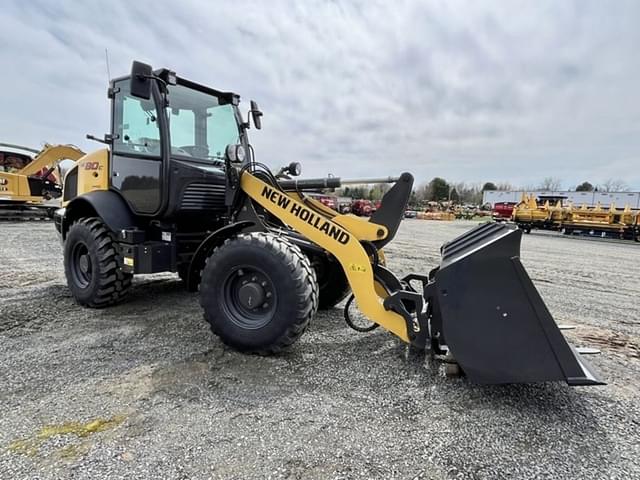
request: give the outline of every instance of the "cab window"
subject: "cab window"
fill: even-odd
[[[146,100],[133,97],[129,94],[128,82],[118,82],[117,86],[120,90],[117,95],[114,107],[114,132],[117,136],[114,141],[114,152],[119,153],[158,157],[160,156],[160,133],[157,114],[153,98]]]
[[[224,160],[224,153],[227,145],[240,143],[240,137],[235,108],[217,96],[180,85],[169,86],[167,114],[169,122],[172,155],[191,158],[208,163],[219,163]]]

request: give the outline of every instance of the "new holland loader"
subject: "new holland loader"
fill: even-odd
[[[362,315],[414,347],[453,357],[468,378],[475,383],[515,383],[565,380],[569,385],[596,385],[602,383],[581,355],[567,343],[519,260],[521,230],[504,224],[484,224],[441,246],[442,262],[428,273],[398,278],[385,267],[384,247],[397,233],[414,180],[408,172],[390,180],[394,183],[375,212],[368,220],[335,212],[305,194],[305,190],[341,187],[340,178],[296,179],[301,166],[294,162],[275,174],[256,160],[248,139],[249,117],[257,129],[261,128],[261,112],[252,100],[247,121],[240,112],[238,94],[216,90],[179,77],[172,71],[134,62],[130,75],[111,81],[108,91],[112,110],[111,132],[99,140],[107,146],[81,158],[64,179],[63,206],[55,215],[55,224],[64,244],[64,265],[69,288],[78,304],[101,308],[121,300],[129,290],[133,274],[176,271],[190,290],[199,290],[201,307],[212,330],[223,342],[241,351],[262,354],[276,353],[294,343],[302,335],[318,308],[331,308],[350,294]]]

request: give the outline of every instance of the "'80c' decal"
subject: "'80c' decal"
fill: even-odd
[[[102,169],[102,166],[100,164],[100,162],[85,162],[84,165],[84,169],[87,170],[98,170]]]

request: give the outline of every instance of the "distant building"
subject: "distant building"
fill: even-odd
[[[585,203],[588,206],[594,206],[599,203],[604,208],[608,208],[613,202],[617,208],[623,208],[628,205],[631,209],[640,209],[640,192],[587,192],[565,191],[509,191],[487,190],[483,192],[483,204],[489,204],[493,207],[496,202],[511,202],[516,203],[520,201],[524,193],[537,197],[542,196],[548,196],[567,197],[562,202],[566,204],[570,202],[578,207]]]

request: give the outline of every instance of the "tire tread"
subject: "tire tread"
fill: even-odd
[[[103,308],[115,304],[127,295],[132,283],[132,274],[123,272],[118,261],[119,253],[115,236],[98,217],[89,217],[80,219],[73,223],[69,231],[69,235],[74,228],[86,228],[92,233],[98,252],[98,260],[100,269],[99,282],[95,295],[88,300],[75,299],[82,305],[94,308]],[[64,268],[69,268],[66,264]]]
[[[251,246],[272,251],[288,269],[295,284],[295,289],[297,297],[297,314],[288,327],[274,342],[261,348],[251,348],[235,343],[224,336],[219,327],[219,323],[225,320],[208,313],[205,307],[204,297],[200,295],[200,304],[205,310],[205,319],[209,324],[212,332],[222,340],[225,344],[245,352],[261,355],[268,355],[278,353],[295,343],[305,331],[318,308],[318,286],[315,273],[307,258],[298,247],[294,245],[281,236],[262,232],[240,234],[228,239],[220,246],[214,249],[205,264],[205,270],[213,270],[214,275],[216,270],[216,259],[224,254],[228,249],[241,243]],[[206,291],[210,289],[209,280],[210,276],[203,272],[200,291]]]

